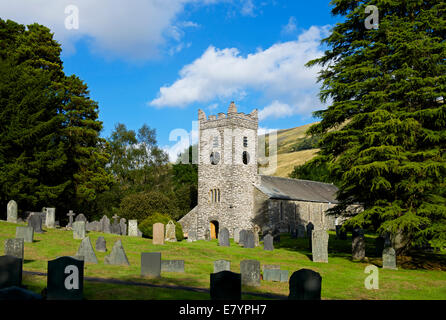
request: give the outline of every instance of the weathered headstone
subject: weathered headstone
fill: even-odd
[[[68,229],[72,228],[73,221],[75,214],[72,210],[69,210],[69,213],[67,213],[68,218],[69,216],[69,221],[66,227]]]
[[[42,218],[40,214],[35,213],[31,213],[31,214],[28,220],[28,226],[32,227],[34,231],[34,233],[44,233],[44,231],[42,229]]]
[[[31,226],[26,226],[28,227],[16,227],[16,236],[15,236],[17,239],[20,238],[24,239],[24,242],[32,243],[33,242],[34,230]]]
[[[21,239],[6,239],[4,245],[4,254],[6,255],[13,256],[15,257],[23,260],[24,256],[24,239],[20,238]]]
[[[110,220],[105,214],[101,219],[100,222],[101,226],[101,230],[100,231],[104,233],[111,233],[111,229]]]
[[[222,271],[210,274],[210,292],[211,300],[241,300],[241,274],[230,272],[232,271]]]
[[[55,228],[55,215],[56,209],[54,208],[46,208],[46,215],[45,224],[47,228]]]
[[[126,220],[125,218],[121,218],[119,223],[120,225],[121,236],[122,235],[127,235],[127,227]]]
[[[96,264],[98,263],[98,261],[95,254],[89,237],[85,237],[82,241],[77,252],[76,256],[81,256],[85,257],[83,258],[84,262]]]
[[[86,223],[83,221],[75,221],[73,224],[73,238],[76,239],[83,239],[86,235]]]
[[[245,243],[247,235],[247,231],[243,229],[239,233],[239,243],[241,246],[245,246]]]
[[[80,214],[76,216],[75,220],[76,222],[81,221],[85,222],[85,225],[88,221],[84,214],[82,213],[80,213]]]
[[[230,246],[229,235],[229,230],[226,228],[221,228],[218,235],[218,242],[219,246],[226,246],[226,247]]]
[[[117,240],[114,245],[110,254],[110,255],[106,256],[104,260],[105,264],[118,265],[130,265],[130,264],[125,253],[121,240]]]
[[[165,241],[171,242],[175,242],[177,241],[175,231],[175,224],[171,219],[166,226],[166,232]]]
[[[117,216],[116,214],[112,217],[114,220],[111,226],[111,233],[114,234],[120,235],[121,233],[121,225],[119,223],[119,216]]]
[[[387,247],[383,250],[382,254],[383,268],[386,269],[390,269],[397,270],[396,259],[396,254],[395,250],[391,247]]]
[[[260,262],[256,260],[242,260],[240,263],[240,270],[242,283],[243,285],[254,286],[260,286]]]
[[[161,260],[161,271],[164,272],[184,272],[184,260]]]
[[[217,273],[223,271],[230,271],[230,261],[226,260],[218,260],[214,261],[214,273]]]
[[[195,230],[189,230],[188,235],[187,242],[192,242],[197,241],[197,234]]]
[[[160,277],[161,273],[161,253],[159,252],[151,252],[149,253],[141,253],[141,275],[143,276],[156,277]]]
[[[268,251],[272,251],[274,250],[273,237],[271,234],[268,234],[264,236],[263,240],[264,246],[264,250]]]
[[[244,244],[244,248],[255,248],[255,237],[253,232],[247,229],[246,236]]]
[[[306,236],[306,227],[304,225],[300,224],[298,226],[297,224],[296,230],[297,234],[297,238],[305,238]]]
[[[107,251],[106,246],[106,241],[104,237],[100,236],[97,240],[95,246],[96,251],[101,252],[105,252]]]
[[[18,213],[18,206],[15,200],[10,200],[7,205],[7,222],[17,223]]]
[[[101,226],[99,221],[94,221],[90,222],[87,222],[86,225],[86,231],[96,231],[96,232],[100,231],[100,228]]]
[[[260,244],[259,233],[261,230],[261,228],[257,225],[255,225],[253,229],[254,239],[254,243],[255,247],[259,246]]]
[[[328,263],[328,244],[329,236],[326,230],[313,230],[312,233],[312,261],[315,262],[321,262]]]
[[[19,258],[13,256],[7,255],[3,255],[5,256],[0,256],[0,289],[13,286],[21,286],[22,278],[22,270],[23,260]]]
[[[128,236],[137,237],[138,235],[138,223],[136,219],[132,220],[129,220],[128,225]]]
[[[319,273],[312,270],[306,269],[300,269],[292,274],[289,280],[289,293],[288,300],[321,300],[321,285],[322,279]]]
[[[263,265],[262,266],[262,271],[263,273],[265,269],[279,269],[280,271],[280,265],[275,265],[265,264]]]
[[[287,270],[273,269],[264,269],[263,272],[263,280],[266,281],[285,282],[289,281],[288,280],[288,272]]]
[[[365,242],[364,235],[362,234],[360,234],[353,238],[352,243],[352,259],[355,260],[363,260],[365,257]]]
[[[164,224],[160,223],[157,223],[153,224],[153,237],[152,244],[159,245],[164,245]]]
[[[239,228],[235,228],[234,231],[234,241],[235,243],[239,243],[240,241],[240,233],[241,229]]]
[[[82,260],[71,257],[60,257],[54,260],[48,261],[47,290],[47,300],[79,300],[83,299],[83,290],[84,268],[84,261]]]

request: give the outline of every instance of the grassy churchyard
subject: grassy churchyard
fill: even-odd
[[[215,260],[223,259],[231,261],[231,271],[240,273],[240,260],[255,259],[262,264],[280,264],[281,270],[289,270],[289,275],[303,267],[319,272],[322,277],[322,299],[383,299],[390,300],[421,299],[446,300],[446,254],[424,253],[398,259],[398,270],[381,269],[382,259],[375,254],[374,235],[366,234],[366,253],[368,261],[360,262],[351,262],[351,234],[347,240],[335,240],[335,232],[330,232],[329,249],[329,263],[312,263],[307,239],[292,239],[287,235],[282,235],[280,244],[276,242],[274,251],[264,251],[262,243],[256,249],[244,249],[231,240],[230,247],[219,247],[216,240],[206,241],[167,243],[163,245],[153,245],[151,239],[140,238],[93,232],[88,232],[93,248],[98,237],[103,236],[107,243],[107,253],[95,251],[99,264],[85,263],[84,277],[111,279],[149,284],[163,287],[121,284],[84,280],[84,297],[89,300],[101,299],[112,300],[143,299],[210,299],[209,293],[171,288],[177,286],[199,288],[209,290],[209,281]],[[44,234],[34,234],[34,243],[25,243],[23,270],[47,273],[47,262],[61,256],[75,256],[81,241],[73,239],[73,232],[62,229],[46,229]],[[162,272],[160,279],[142,278],[140,267],[142,252],[161,252],[161,259],[185,260],[185,273]],[[256,293],[280,295],[286,298],[289,292],[287,283],[262,281],[260,287],[242,287],[242,299],[265,299],[269,297],[254,296],[247,293]],[[121,240],[131,266],[104,265],[104,258],[109,252],[117,239]],[[22,283],[37,294],[46,286],[46,276],[23,273]],[[379,267],[379,290],[366,290],[364,282],[367,276],[365,269],[370,263]],[[16,227],[21,225],[0,221],[0,238],[2,245],[7,238],[15,238]]]

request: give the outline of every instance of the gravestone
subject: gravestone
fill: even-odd
[[[43,229],[42,228],[42,218],[40,214],[35,213],[31,213],[31,214],[28,220],[28,226],[32,227],[34,233],[44,233]]]
[[[275,265],[265,264],[263,265],[262,266],[262,271],[263,273],[265,269],[279,269],[280,271],[280,265]]]
[[[122,235],[127,235],[127,227],[126,220],[125,218],[121,218],[119,223],[120,225],[121,236]]]
[[[152,244],[157,245],[164,245],[164,224],[160,223],[157,223],[153,224],[153,237]]]
[[[138,227],[137,232],[137,237],[142,237],[142,233],[139,229]]]
[[[210,273],[210,294],[211,300],[241,300],[241,274],[230,272],[232,271],[220,271],[219,273]]]
[[[22,277],[22,264],[23,260],[13,256],[5,255],[0,257],[0,289],[13,286],[21,287]]]
[[[86,234],[86,225],[84,221],[75,221],[73,224],[73,238],[76,239],[81,239],[85,238]]]
[[[242,260],[240,263],[240,270],[242,283],[243,285],[254,286],[260,286],[260,262],[256,260]]]
[[[11,286],[13,287],[8,287],[0,290],[0,301],[5,301],[7,300],[12,301],[16,301],[20,300],[21,301],[38,300],[42,300],[43,298],[42,296],[35,293],[29,290],[16,286]]]
[[[161,253],[159,252],[151,252],[149,253],[141,253],[141,275],[143,276],[156,277],[160,277],[161,275]]]
[[[268,234],[264,236],[263,240],[264,246],[264,250],[268,251],[272,251],[274,250],[273,237],[271,234]]]
[[[210,236],[210,231],[207,229],[205,232],[205,237],[204,235],[205,241],[210,241],[211,237]]]
[[[328,263],[328,244],[329,236],[326,230],[313,230],[312,233],[312,261],[315,262],[321,262]]]
[[[365,257],[365,242],[364,235],[359,233],[360,234],[353,238],[352,243],[352,259],[355,260],[363,260]]]
[[[6,255],[13,256],[20,259],[24,260],[24,239],[20,238],[21,239],[6,239],[4,245],[4,254]]]
[[[260,230],[261,232],[261,228],[257,225],[255,225],[253,229],[254,239],[254,243],[255,247],[259,246],[260,245],[259,234]]]
[[[54,208],[46,208],[46,215],[45,224],[47,228],[55,228],[55,215],[56,209]]]
[[[219,246],[223,246],[228,247],[230,246],[229,236],[229,232],[227,228],[221,228],[218,235],[218,242]]]
[[[95,254],[89,237],[85,237],[82,241],[77,252],[76,256],[83,256],[83,258],[84,262],[89,263],[97,264],[99,262],[98,261]]]
[[[263,280],[266,281],[285,282],[289,281],[288,280],[288,272],[287,270],[273,269],[266,269],[266,267],[263,271]]]
[[[214,261],[214,273],[217,273],[223,271],[230,271],[230,261],[226,260],[218,260]]]
[[[388,269],[397,270],[396,259],[396,254],[395,250],[391,247],[386,247],[383,251],[382,253],[383,269]]]
[[[321,300],[321,285],[322,279],[319,273],[312,270],[306,269],[300,269],[292,274],[289,280],[289,293],[288,300]]]
[[[7,205],[7,222],[16,223],[17,223],[18,215],[18,206],[15,200],[10,200]]]
[[[177,241],[175,231],[175,224],[171,219],[166,226],[166,232],[165,241],[171,242],[175,242]]]
[[[164,272],[184,272],[184,260],[161,260],[161,271]]]
[[[112,218],[114,219],[114,220],[111,226],[111,233],[114,234],[120,235],[121,233],[121,227],[118,220],[119,218],[120,217],[115,214]]]
[[[234,241],[235,243],[239,243],[240,241],[240,230],[241,232],[240,228],[235,228],[234,231]]]
[[[195,230],[190,230],[188,233],[187,243],[188,242],[192,242],[197,241],[197,234]]]
[[[96,251],[101,252],[105,252],[107,251],[106,246],[106,241],[104,237],[100,236],[97,240],[95,246]]]
[[[82,213],[80,213],[80,214],[76,216],[75,221],[77,222],[81,221],[85,222],[85,225],[88,221],[84,214]]]
[[[31,226],[26,226],[28,227],[16,227],[16,234],[15,238],[19,239],[20,238],[24,239],[24,242],[32,243],[33,242],[34,230]]]
[[[76,258],[64,256],[66,257],[60,257],[54,260],[48,261],[47,290],[47,300],[79,300],[83,299],[83,290],[84,268],[84,261]]]
[[[69,216],[69,221],[66,227],[68,229],[72,228],[73,221],[75,214],[72,210],[69,210],[69,213],[67,213],[68,218]]]
[[[137,220],[129,220],[128,225],[128,236],[137,237],[138,237],[138,225]]]
[[[298,224],[296,229],[297,237],[298,238],[305,238],[306,236],[306,229],[304,225],[299,224],[299,226]]]
[[[92,222],[87,222],[86,225],[86,231],[94,231],[99,232],[100,230],[100,222],[98,221],[94,221]]]
[[[125,253],[121,240],[117,240],[114,245],[110,254],[110,255],[106,256],[104,260],[105,265],[106,264],[117,265],[130,265],[130,264]]]
[[[111,230],[110,219],[105,215],[101,218],[100,222],[101,232],[110,234],[111,232]]]
[[[255,248],[255,237],[253,232],[249,230],[247,230],[244,244],[244,248]]]
[[[239,244],[244,247],[245,245],[247,234],[247,230],[244,230],[244,229],[239,232]]]

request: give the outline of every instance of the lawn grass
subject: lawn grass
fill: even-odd
[[[231,271],[240,273],[240,261],[246,259],[257,259],[263,264],[279,264],[283,270],[289,270],[289,275],[302,268],[308,268],[319,272],[322,277],[322,299],[381,299],[392,300],[417,299],[446,300],[446,256],[442,254],[425,253],[398,260],[398,271],[381,269],[382,262],[380,257],[376,257],[374,245],[374,235],[366,234],[366,253],[369,261],[359,262],[351,262],[351,238],[344,241],[336,240],[334,232],[330,232],[328,264],[312,262],[307,239],[292,239],[287,235],[281,235],[281,244],[276,244],[273,252],[263,250],[263,246],[252,249],[244,249],[232,241],[230,247],[219,247],[216,240],[206,241],[167,243],[163,245],[153,245],[151,239],[121,236],[96,232],[88,232],[93,248],[98,237],[102,236],[106,239],[108,252],[96,252],[99,264],[85,264],[84,276],[146,283],[158,285],[181,286],[209,289],[209,276],[213,271],[213,260],[224,259],[231,261]],[[49,229],[43,234],[34,234],[34,243],[25,243],[25,256],[23,269],[27,271],[47,272],[47,262],[61,256],[74,256],[82,240],[74,240],[72,232],[61,229]],[[86,299],[109,299],[113,300],[142,299],[209,299],[209,293],[173,289],[103,283],[84,281],[84,295]],[[162,277],[158,279],[151,279],[140,276],[140,252],[162,252],[162,260],[173,259],[185,260],[185,273],[162,272]],[[289,292],[288,283],[269,282],[261,280],[261,287],[242,287],[243,292],[274,294],[286,297]],[[109,254],[114,242],[119,238],[122,242],[131,266],[104,265],[104,257]],[[368,264],[373,264],[379,267],[379,290],[367,290],[363,282],[368,275],[363,271]],[[31,290],[38,293],[46,286],[46,277],[24,274],[23,283]],[[0,221],[0,241],[15,237],[16,224]],[[256,296],[243,295],[243,299],[262,299]]]

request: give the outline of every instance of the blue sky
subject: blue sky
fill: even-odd
[[[63,49],[62,56],[66,75],[75,74],[88,84],[91,96],[99,105],[99,117],[104,126],[102,137],[108,137],[118,121],[131,129],[137,129],[145,123],[156,130],[158,142],[173,158],[184,146],[169,140],[170,131],[179,128],[192,132],[192,122],[197,120],[198,108],[203,109],[207,115],[227,111],[230,101],[235,101],[239,111],[248,113],[256,107],[259,111],[261,130],[290,128],[316,121],[310,113],[325,107],[318,99],[319,86],[316,82],[318,68],[305,68],[304,63],[324,53],[320,41],[340,18],[331,16],[329,0],[295,1],[263,0],[141,0],[137,1],[99,0],[94,1],[82,0],[16,0],[12,3],[2,0],[0,4],[0,17],[26,24],[37,22],[50,27]],[[66,22],[76,13],[79,23],[78,28],[67,29]],[[75,5],[79,12],[65,11],[68,5]]]

